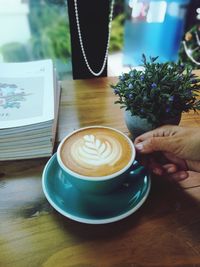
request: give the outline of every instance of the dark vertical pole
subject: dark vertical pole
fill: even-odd
[[[194,25],[199,24],[200,24],[200,21],[198,20],[197,19],[197,8],[200,8],[200,0],[190,0],[190,2],[187,8],[186,18],[186,22],[185,31],[187,31],[191,29]]]
[[[80,25],[82,36],[83,43],[88,61],[91,68],[94,72],[99,72],[102,66],[105,55],[107,42],[108,38],[108,29],[110,6],[110,0],[77,0],[78,9]],[[78,34],[74,6],[74,0],[68,0],[68,9],[70,26],[71,40],[72,58],[72,62],[73,78],[76,79],[92,78],[95,77],[88,69],[84,60],[81,49]],[[107,63],[103,72],[99,77],[107,76]]]

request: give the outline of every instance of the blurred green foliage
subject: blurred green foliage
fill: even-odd
[[[70,57],[71,53],[70,34],[69,23],[67,17],[67,5],[66,1],[60,0],[61,1],[56,0],[36,1],[30,1],[30,6],[31,10],[29,18],[33,37],[31,41],[32,50],[35,58],[51,57],[52,59],[59,58],[65,62]],[[114,10],[110,43],[110,48],[109,50],[111,53],[115,51],[121,50],[123,46],[124,22],[124,0],[115,0]]]
[[[114,11],[112,24],[112,28],[110,40],[110,45],[109,49],[110,53],[121,50],[123,48],[124,30],[124,22],[125,18],[124,9],[124,0],[115,0]]]
[[[123,25],[124,23],[124,18],[125,18],[124,14],[118,14],[114,19],[112,23],[112,28],[110,40],[110,44],[109,51],[112,52],[120,50],[123,48],[124,29]]]
[[[28,61],[29,59],[29,54],[26,46],[20,43],[16,42],[12,42],[1,46],[0,49],[1,53],[3,56],[5,61],[7,62],[11,62]]]
[[[32,34],[31,45],[33,57],[36,59],[41,58],[45,58],[49,57],[53,59],[58,58],[64,62],[67,62],[71,54],[70,34],[69,29],[69,23],[67,17],[67,12],[66,5],[62,5],[63,1],[59,1],[60,4],[58,5],[58,1],[51,1],[52,3],[49,1],[30,1],[30,9],[31,11],[29,17]]]
[[[47,0],[43,1],[39,0],[31,0],[30,3],[30,8],[31,10],[29,18],[32,32],[32,38],[31,42],[32,52],[35,58],[43,58],[50,57],[54,59],[58,58],[66,62],[71,54],[70,33],[69,24],[67,16],[67,5],[66,1],[62,0],[58,1],[54,0]],[[111,53],[118,50],[121,50],[123,46],[123,36],[124,14],[123,15],[124,7],[124,0],[115,0],[114,13],[113,18],[111,35],[110,44],[110,51]]]
[[[31,38],[27,44],[18,43],[12,42],[1,47],[0,50],[6,62],[14,62],[34,60],[45,58],[51,58],[58,64],[57,69],[63,69],[64,67],[66,72],[66,63],[69,72],[71,69],[71,49],[70,32],[67,8],[67,0],[29,0],[29,7],[30,11],[28,16],[31,33]],[[115,0],[114,10],[110,43],[110,53],[121,50],[123,46],[123,37],[124,13],[124,0]]]

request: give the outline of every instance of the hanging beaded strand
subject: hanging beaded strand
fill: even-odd
[[[102,66],[98,73],[93,70],[92,69],[88,61],[83,43],[82,35],[81,33],[79,17],[78,10],[77,0],[74,0],[74,5],[76,21],[78,33],[79,40],[82,53],[84,60],[88,69],[92,75],[97,76],[101,75],[104,70],[107,61],[108,55],[109,46],[110,40],[111,30],[113,14],[114,2],[114,0],[111,0],[111,4],[109,17],[108,30],[108,37],[107,41],[105,54]]]

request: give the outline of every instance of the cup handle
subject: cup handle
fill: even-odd
[[[136,159],[133,164],[132,170],[131,170],[130,174],[133,175],[138,175],[143,174],[147,172],[147,170],[143,165],[142,167]]]

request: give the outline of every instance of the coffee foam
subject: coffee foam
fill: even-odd
[[[81,165],[86,166],[86,165],[91,167],[96,166],[101,166],[107,164],[111,166],[115,164],[119,159],[121,156],[122,150],[120,145],[118,141],[113,139],[107,136],[107,140],[103,141],[99,139],[94,135],[90,134],[92,135],[87,135],[83,136],[83,138],[74,143],[72,147],[72,155],[75,160]]]
[[[61,148],[61,158],[65,166],[71,170],[81,175],[94,177],[97,176],[104,176],[112,174],[124,168],[129,162],[131,158],[132,152],[131,146],[127,140],[123,135],[118,132],[108,128],[102,128],[87,128],[74,133],[66,139]]]

